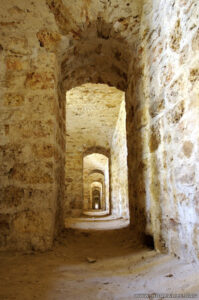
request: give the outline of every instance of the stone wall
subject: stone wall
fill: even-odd
[[[123,100],[121,104],[120,110],[115,130],[112,141],[111,150],[111,208],[111,212],[113,216],[117,217],[121,217],[128,218],[129,216],[129,209],[128,186],[128,182],[127,159],[127,153],[126,130],[126,119],[125,100]]]
[[[59,118],[59,109],[57,91],[57,77],[58,71],[56,55],[46,47],[46,43],[52,46],[51,38],[45,30],[41,31],[44,27],[44,21],[48,13],[47,6],[40,4],[39,8],[36,3],[19,1],[16,6],[16,1],[1,1],[0,8],[1,39],[0,52],[1,75],[0,86],[0,112],[1,116],[0,127],[0,157],[1,161],[0,174],[0,248],[19,249],[37,249],[44,250],[51,247],[55,230],[55,217],[57,209],[57,201],[59,190],[59,161],[62,150],[61,140],[58,136],[60,131]],[[48,29],[55,30],[56,26],[52,19]],[[38,36],[43,39],[42,43],[38,41]],[[57,34],[57,42],[60,36]],[[56,39],[53,44],[55,48]]]
[[[199,31],[198,21],[199,7],[198,0],[182,1],[145,1],[143,8],[143,15],[141,32],[143,57],[143,72],[144,88],[149,115],[148,132],[148,152],[145,159],[150,160],[148,175],[148,179],[146,183],[147,197],[147,228],[154,235],[156,247],[160,249],[165,245],[171,253],[181,257],[187,257],[191,260],[199,257],[199,247],[198,242],[199,238],[198,225],[198,204],[199,162],[198,158],[199,148],[198,132],[199,118],[199,94],[198,85]]]
[[[66,175],[65,180],[64,203],[64,218],[68,216],[78,216],[80,215],[83,208],[83,153],[79,151],[78,150],[75,146],[73,148],[71,152],[70,148],[70,144],[69,146],[67,142],[66,144],[66,148],[65,173]],[[66,141],[68,141],[67,138]]]

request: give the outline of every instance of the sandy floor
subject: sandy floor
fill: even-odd
[[[108,215],[106,216],[101,217],[91,216],[83,216],[78,218],[76,217],[70,217],[72,218],[67,217],[65,220],[65,228],[75,229],[86,230],[98,230],[102,231],[118,229],[125,228],[129,226],[129,219],[117,218],[112,217],[114,216]]]
[[[186,264],[176,258],[173,258],[167,255],[158,254],[153,250],[145,248],[138,244],[127,229],[120,229],[120,230],[90,233],[69,230],[60,238],[55,243],[53,250],[45,253],[0,253],[0,300],[72,300],[121,299],[125,300],[137,299],[135,293],[181,293],[198,293],[195,299],[199,299],[199,271],[197,266],[193,264]],[[147,299],[165,299],[161,296],[154,298],[154,294]],[[177,299],[189,299],[188,295],[180,298]],[[96,262],[88,262],[88,260],[92,261],[96,260]]]

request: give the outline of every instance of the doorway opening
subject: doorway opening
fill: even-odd
[[[99,190],[96,188],[92,190],[92,207],[94,210],[98,210],[101,209],[101,199],[100,190]]]
[[[100,182],[92,182],[90,189],[91,190],[90,194],[92,198],[92,208],[96,210],[96,209],[98,210],[102,208],[102,183]],[[98,205],[95,205],[96,204]]]
[[[126,118],[125,99],[125,93],[117,88],[108,86],[107,84],[99,84],[87,83],[69,90],[66,95],[66,161],[65,170],[67,175],[66,180],[65,203],[65,227],[78,227],[79,223],[88,223],[88,218],[92,217],[92,229],[96,228],[95,223],[98,221],[98,228],[102,229],[106,229],[106,222],[114,221],[115,228],[129,225],[128,173],[127,164]],[[88,227],[91,226],[91,219],[89,219],[89,223]],[[101,220],[102,227],[99,226]]]
[[[93,153],[84,156],[83,161],[83,189],[84,199],[83,214],[87,214],[91,215],[93,210],[95,210],[95,216],[96,214],[96,210],[98,210],[100,215],[103,211],[103,215],[110,214],[109,183],[110,182],[109,175],[109,158],[103,154],[99,153]]]

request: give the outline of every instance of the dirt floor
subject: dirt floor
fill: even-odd
[[[0,253],[0,300],[89,300],[104,299],[102,300],[115,299],[129,300],[136,299],[166,299],[162,296],[153,293],[184,294],[175,296],[179,299],[188,299],[192,296],[199,300],[199,270],[197,265],[193,264],[187,264],[176,258],[157,253],[153,250],[139,245],[128,229],[121,229],[119,230],[100,232],[80,232],[76,230],[68,230],[64,232],[62,237],[57,240],[52,250],[44,253],[37,253],[33,252],[25,253]],[[135,294],[144,294],[151,294],[143,296]],[[190,295],[194,293],[198,295]]]

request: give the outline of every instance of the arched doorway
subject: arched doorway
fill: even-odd
[[[99,190],[95,187],[94,189],[93,187],[92,194],[92,208],[96,210],[101,209],[101,197],[100,190]]]
[[[129,50],[128,43],[118,34],[108,39],[104,39],[99,31],[98,25],[92,24],[82,33],[85,39],[81,47],[80,56],[71,61],[68,66],[67,52],[62,56],[61,75],[62,79],[60,89],[63,92],[67,91],[66,98],[66,164],[65,172],[66,174],[66,189],[64,207],[64,214],[66,217],[71,216],[81,216],[85,206],[84,195],[83,165],[82,154],[86,152],[88,148],[102,148],[110,153],[110,158],[109,163],[111,167],[109,170],[110,184],[108,193],[110,199],[109,210],[114,218],[126,218],[129,222],[129,196],[127,161],[126,107],[126,99],[125,95],[128,85],[127,77],[128,63],[131,55]],[[96,62],[96,56],[95,49],[100,45],[102,55],[97,55],[98,60]],[[112,42],[114,42],[114,53],[113,62],[109,61],[112,49]],[[74,44],[76,51],[80,46],[78,40]],[[94,30],[98,32],[96,37]],[[86,50],[89,49],[89,56]],[[93,57],[91,53],[95,53]]]
[[[67,182],[67,196],[68,214],[72,212],[72,216],[80,216],[88,213],[91,215],[91,210],[95,209],[93,202],[93,196],[90,191],[90,187],[93,182],[100,182],[102,186],[101,204],[100,202],[97,208],[112,216],[115,219],[122,218],[129,220],[128,182],[127,163],[126,119],[125,101],[124,92],[104,84],[86,84],[72,89],[66,94],[66,128],[67,132],[66,139],[66,173],[71,175]]]
[[[106,155],[99,153],[90,153],[86,152],[83,158],[83,182],[84,204],[83,206],[85,210],[93,209],[93,197],[92,193],[94,189],[99,190],[101,194],[100,196],[101,202],[99,206],[101,210],[106,210],[107,214],[110,213],[110,196],[109,192],[110,188],[109,184],[110,180],[109,163],[109,159]]]

